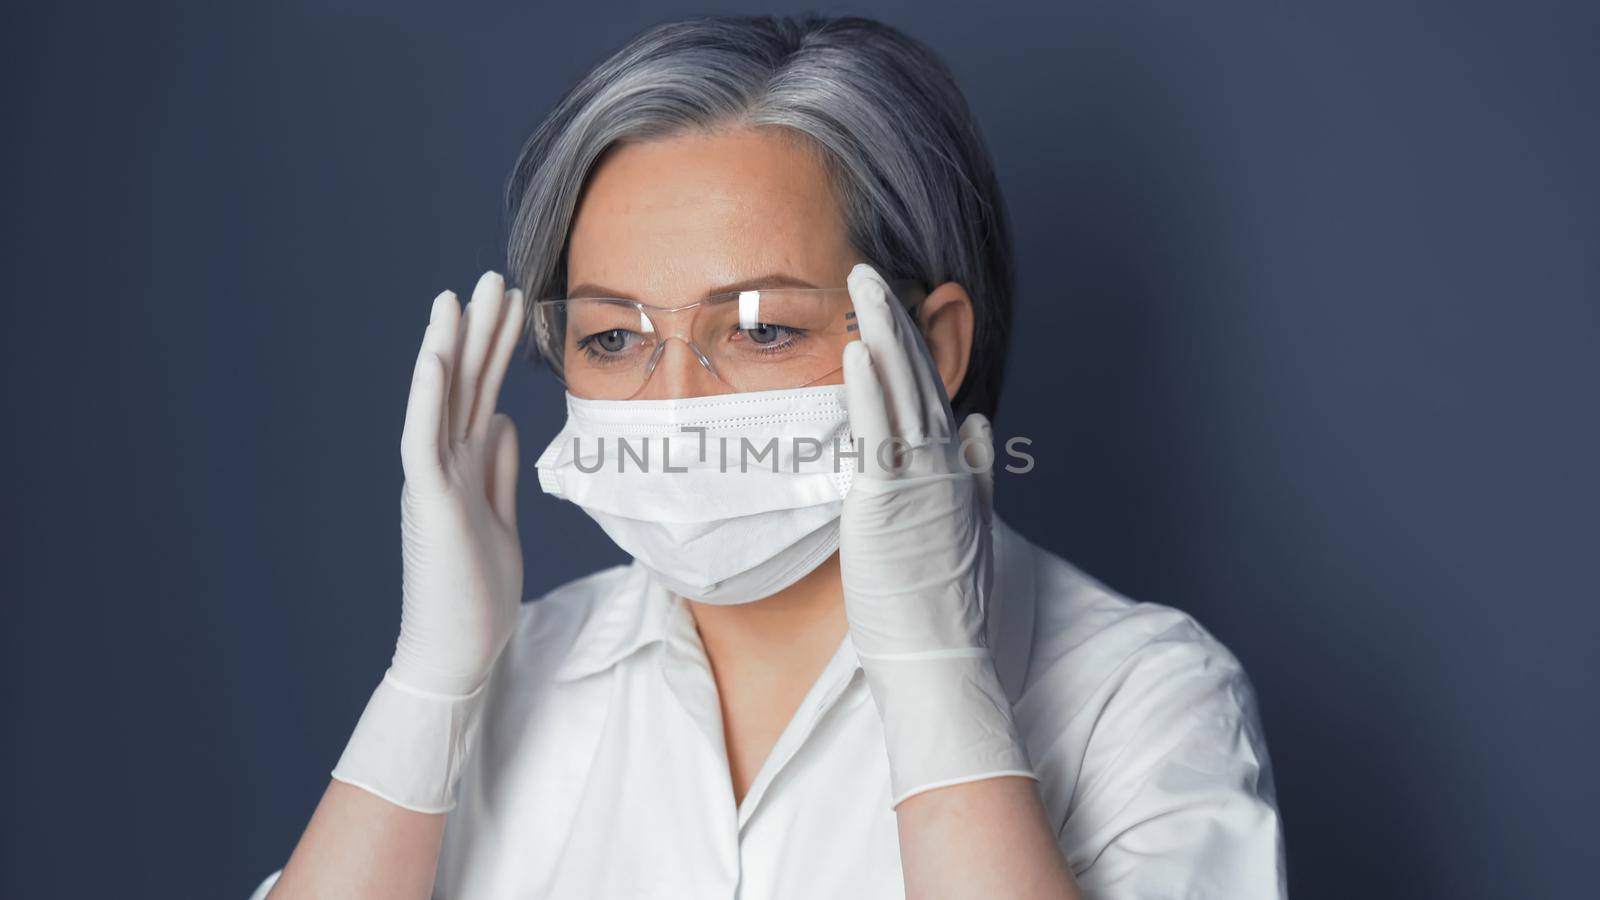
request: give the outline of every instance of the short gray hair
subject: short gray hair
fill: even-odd
[[[569,91],[524,145],[507,186],[510,273],[530,301],[565,292],[567,236],[588,174],[611,145],[724,126],[778,126],[803,135],[823,154],[848,226],[848,241],[888,279],[913,279],[930,289],[950,280],[961,284],[973,299],[976,323],[970,366],[953,404],[958,417],[973,411],[995,416],[1010,325],[1013,281],[1011,240],[998,184],[979,130],[950,72],[929,48],[889,26],[864,18],[792,17],[704,17],[652,26],[591,71]]]

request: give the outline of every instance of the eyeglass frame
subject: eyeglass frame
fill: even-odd
[[[526,336],[532,347],[525,351],[536,356],[564,386],[567,382],[564,374],[547,352],[537,332],[543,320],[537,315],[538,307],[576,301],[603,301],[633,308],[655,328],[656,322],[651,313],[676,314],[714,303],[736,302],[741,294],[764,289],[750,289],[742,291],[727,291],[708,295],[690,303],[669,307],[659,306],[635,299],[598,295],[547,298],[530,302]],[[930,293],[922,279],[906,277],[886,280],[892,295],[913,316]],[[666,341],[676,338],[688,347],[702,367],[720,381],[727,384],[695,341],[678,336],[670,336],[663,339],[647,365],[641,386],[650,379],[665,348]],[[814,288],[777,287],[764,290],[798,293],[823,293],[848,292],[848,288]],[[858,326],[851,320],[845,328],[847,333],[856,334]],[[845,319],[853,320],[856,314],[853,308],[845,314]]]

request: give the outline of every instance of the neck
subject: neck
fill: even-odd
[[[688,605],[693,616],[716,683],[735,803],[740,803],[784,728],[835,652],[847,631],[838,557],[835,553],[827,562],[795,584],[763,600],[737,605],[709,605],[691,601]]]
[[[689,606],[710,661],[718,671],[757,669],[768,671],[802,669],[814,676],[828,662],[847,630],[837,552],[814,571],[778,593],[758,601],[729,605],[715,605],[690,601]]]

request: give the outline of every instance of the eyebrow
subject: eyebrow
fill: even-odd
[[[704,293],[703,297],[753,290],[768,290],[784,288],[817,289],[817,285],[803,279],[783,273],[771,273],[757,277],[743,280],[714,288]],[[586,282],[568,291],[568,297],[607,297],[641,302],[634,295],[595,284]]]

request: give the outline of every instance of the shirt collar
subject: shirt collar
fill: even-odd
[[[607,670],[640,649],[666,638],[671,615],[677,613],[678,600],[657,583],[641,565],[636,562],[628,566],[622,581],[609,583],[591,599],[587,616],[579,628],[566,658],[553,674],[557,681],[570,681]]]
[[[675,618],[689,615],[682,602],[654,580],[637,561],[629,566],[622,581],[608,586],[592,599],[588,616],[580,626],[567,657],[553,674],[557,681],[568,681],[605,671],[646,646],[669,638]],[[1036,587],[1032,546],[996,516],[993,527],[994,581],[986,614],[986,637],[1001,683],[1014,702],[1025,684],[1032,639]],[[838,654],[850,669],[859,668],[859,661],[847,633]]]

